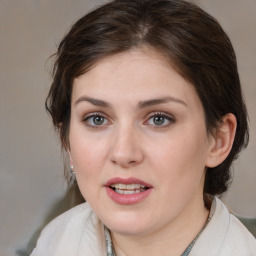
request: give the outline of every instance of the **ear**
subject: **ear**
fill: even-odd
[[[206,167],[208,167],[212,168],[217,166],[223,162],[228,156],[232,148],[232,147],[234,140],[236,131],[237,123],[236,117],[231,113],[227,113],[222,119],[219,126],[216,130],[214,134],[211,139],[210,151],[206,162]]]

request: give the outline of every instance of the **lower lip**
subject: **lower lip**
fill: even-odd
[[[130,205],[135,204],[140,202],[147,197],[148,197],[152,190],[152,188],[150,188],[142,192],[131,194],[120,194],[116,192],[112,189],[108,187],[106,187],[106,191],[108,195],[115,203],[123,205]]]

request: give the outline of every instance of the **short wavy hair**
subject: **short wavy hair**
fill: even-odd
[[[71,110],[71,101],[72,87],[74,79],[90,70],[96,63],[104,57],[127,51],[133,48],[138,48],[146,46],[152,47],[165,57],[184,78],[194,86],[204,108],[206,129],[210,133],[215,129],[227,113],[233,113],[237,120],[237,128],[233,146],[229,155],[220,165],[207,169],[204,188],[204,192],[213,195],[221,194],[227,190],[231,179],[230,166],[242,148],[246,147],[249,139],[247,111],[242,94],[235,53],[229,38],[215,19],[193,3],[181,0],[115,0],[99,7],[78,20],[62,40],[57,50],[53,71],[53,82],[46,100],[46,109],[51,114],[54,125],[58,130],[63,147],[68,149],[69,145],[68,139]]]

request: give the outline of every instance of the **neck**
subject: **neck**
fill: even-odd
[[[158,255],[160,251],[162,255],[175,255],[180,256],[195,238],[201,230],[205,224],[207,220],[209,213],[208,209],[204,205],[203,196],[198,200],[192,200],[180,214],[173,220],[162,228],[149,233],[137,236],[131,236],[123,235],[111,232],[113,243],[115,250],[117,256],[121,256]]]

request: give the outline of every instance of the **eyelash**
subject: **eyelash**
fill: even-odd
[[[101,124],[97,125],[95,124],[91,124],[89,123],[90,119],[94,120],[93,119],[98,117],[103,118],[104,118],[104,121],[102,122],[108,121],[106,122],[111,122],[101,113],[92,113],[90,114],[83,119],[82,122],[87,126],[91,128],[98,129],[99,129],[106,125],[110,125],[108,124]]]
[[[149,124],[149,125],[156,129],[166,128],[167,127],[171,124],[175,122],[175,119],[173,117],[162,112],[155,112],[157,113],[152,113],[147,120],[146,123],[150,122],[148,121],[154,118],[159,117],[164,119],[164,123],[167,119],[168,123],[163,125],[161,123],[160,125],[152,124],[153,125]]]
[[[169,126],[171,124],[175,122],[175,120],[173,117],[162,112],[157,112],[150,114],[150,115],[147,119],[143,124],[147,124],[156,129],[165,128]],[[82,120],[83,123],[88,127],[95,129],[99,129],[104,127],[110,123],[111,125],[111,122],[101,113],[91,113]],[[167,119],[167,122],[169,123],[162,125],[163,124],[156,125],[158,124],[149,124],[149,121],[154,118],[158,117],[165,119],[164,120],[165,123]],[[102,124],[96,125],[98,124],[90,124],[89,122],[91,119],[93,123],[94,121],[92,120],[99,117],[104,119]],[[108,124],[104,124],[107,120]]]

